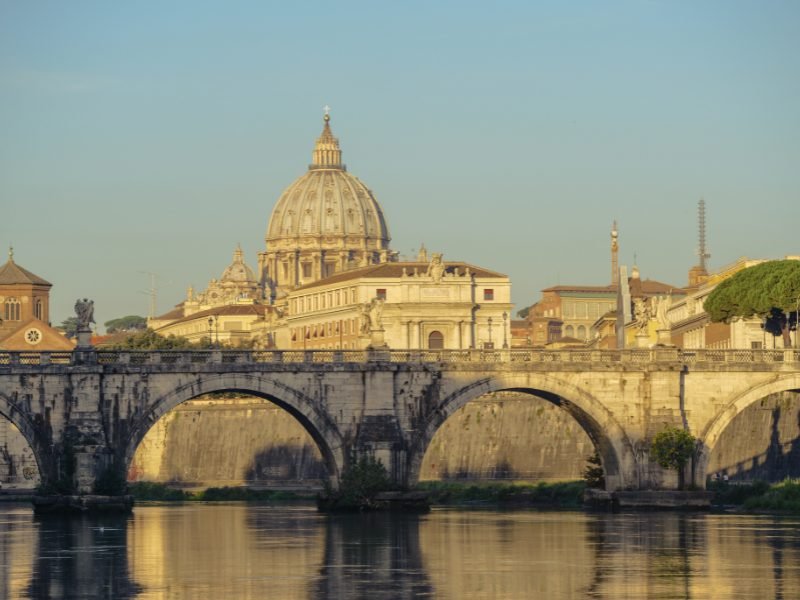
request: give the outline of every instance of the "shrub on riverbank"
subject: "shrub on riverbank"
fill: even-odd
[[[239,501],[258,502],[296,500],[304,497],[292,492],[277,490],[255,490],[247,488],[224,487],[218,488],[211,488],[195,492],[189,492],[169,487],[161,483],[137,482],[129,485],[130,492],[137,501]]]
[[[325,490],[318,498],[318,506],[321,511],[343,511],[370,510],[376,508],[375,498],[379,493],[390,491],[394,489],[385,467],[381,461],[371,456],[364,456],[353,462],[343,471],[338,488],[334,488],[326,483]]]
[[[800,513],[800,480],[787,480],[773,485],[761,495],[748,498],[744,503],[744,508],[748,510],[763,510],[796,513]]]
[[[506,504],[564,508],[579,508],[583,502],[583,494],[587,484],[583,481],[554,482],[556,483],[541,482],[533,484],[499,483],[469,483],[438,481],[427,481],[419,484],[418,489],[425,491],[429,494],[430,504]]]

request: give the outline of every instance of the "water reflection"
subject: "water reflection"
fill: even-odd
[[[52,516],[36,518],[38,547],[35,557],[32,576],[26,591],[28,597],[38,600],[77,598],[113,598],[123,600],[136,597],[141,588],[129,578],[127,544],[128,516],[75,516],[66,518]]]
[[[371,600],[377,598],[405,599],[434,597],[434,590],[429,581],[423,565],[419,537],[420,517],[416,515],[399,515],[374,513],[335,516],[326,520],[325,529],[325,558],[313,598],[336,600],[343,598]]]
[[[138,505],[132,518],[34,519],[29,507],[0,507],[0,596],[11,598],[138,598],[283,598],[288,599],[475,598],[715,599],[800,598],[800,531],[797,520],[752,516],[663,513],[614,515],[564,512],[436,510],[424,516],[370,515],[323,516],[309,506],[187,505]]]

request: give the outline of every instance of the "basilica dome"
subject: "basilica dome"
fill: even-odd
[[[308,283],[346,269],[393,260],[393,255],[389,250],[390,237],[383,212],[371,190],[356,177],[348,172],[342,160],[338,139],[333,136],[330,125],[330,116],[325,114],[323,130],[315,145],[308,171],[286,188],[273,209],[266,232],[266,251],[259,254],[259,267],[265,288],[289,288]]]
[[[257,283],[257,278],[254,272],[244,261],[243,252],[240,246],[234,252],[233,262],[224,270],[220,279],[221,282],[250,283]]]
[[[341,161],[341,152],[337,139],[332,134],[328,115],[326,115],[323,132],[317,141],[313,154],[313,161],[307,172],[287,187],[274,207],[268,226],[266,240],[268,246],[285,241],[300,242],[316,236],[322,246],[326,245],[324,238],[350,238],[354,242],[368,239],[375,248],[386,248],[390,239],[385,219],[380,206],[372,193],[358,178],[347,172],[345,165]],[[359,242],[356,247],[363,247]]]

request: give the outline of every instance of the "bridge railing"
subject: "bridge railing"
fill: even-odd
[[[581,365],[596,365],[670,363],[687,365],[800,363],[800,349],[772,350],[748,349],[700,349],[684,350],[666,347],[648,349],[601,350],[591,349],[549,350],[516,348],[512,349],[412,350],[199,350],[128,351],[109,350],[65,352],[32,352],[0,351],[0,369],[15,366],[80,365],[176,365],[188,366],[265,363],[284,364],[365,363],[369,362],[462,364],[467,363],[495,363]]]

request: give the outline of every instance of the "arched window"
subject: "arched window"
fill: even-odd
[[[41,299],[36,299],[34,306],[34,315],[36,319],[42,320],[43,318],[43,305]]]
[[[428,337],[428,348],[433,350],[444,349],[444,337],[442,333],[438,331],[432,331]]]
[[[8,321],[17,321],[21,320],[20,313],[20,303],[18,299],[14,297],[6,298],[5,304],[4,319]]]
[[[574,330],[572,325],[567,325],[565,328],[564,333],[564,337],[574,337]]]
[[[581,325],[577,327],[577,338],[581,340],[585,340],[586,338],[586,330],[585,326]]]

